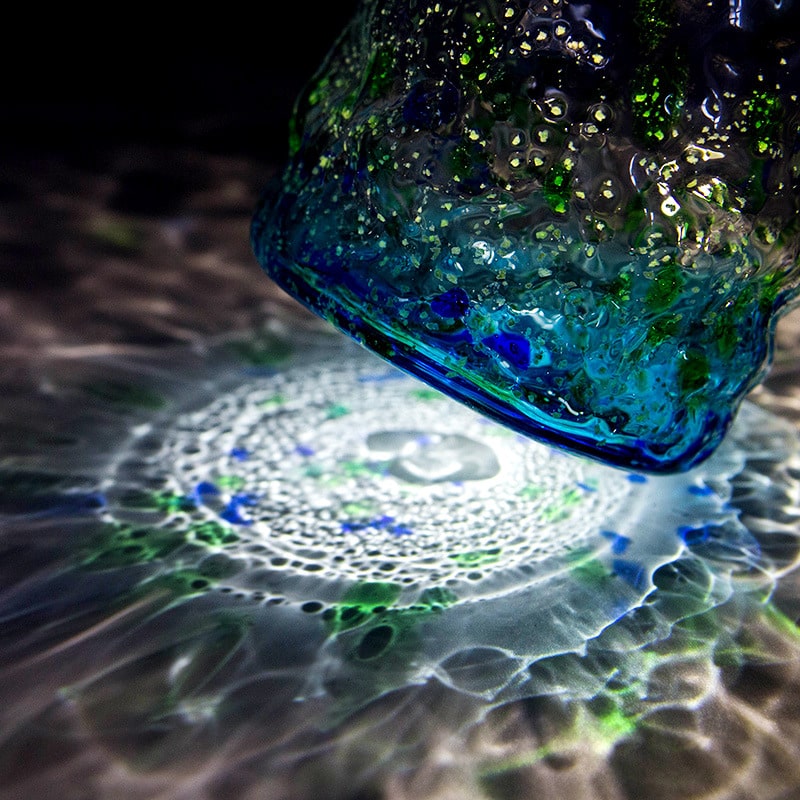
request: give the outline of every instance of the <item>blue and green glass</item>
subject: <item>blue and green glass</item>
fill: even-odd
[[[266,195],[253,220],[252,239],[257,260],[280,286],[327,320],[394,364],[517,431],[596,459],[645,472],[685,470],[714,452],[746,393],[762,379],[769,363],[775,320],[797,294],[800,244],[799,141],[800,47],[791,4],[729,4],[638,0],[619,3],[558,0],[450,0],[431,2],[365,0],[295,107],[289,158],[279,193]]]

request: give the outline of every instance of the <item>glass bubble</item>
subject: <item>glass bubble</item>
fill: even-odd
[[[251,225],[254,251],[267,273],[294,297],[389,361],[516,431],[592,458],[644,472],[678,472],[699,463],[718,447],[746,393],[762,379],[769,363],[775,318],[796,298],[800,247],[798,155],[799,28],[792,4],[752,3],[735,5],[636,0],[625,2],[542,2],[365,0],[297,104],[281,191],[266,195]]]

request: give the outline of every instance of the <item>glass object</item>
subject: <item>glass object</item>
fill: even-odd
[[[291,155],[279,194],[265,198],[252,223],[253,250],[269,275],[290,294],[392,363],[519,432],[605,462],[646,472],[678,472],[702,461],[718,447],[744,396],[765,375],[775,319],[796,294],[798,269],[798,26],[790,3],[725,3],[514,1],[479,0],[439,3],[365,0],[297,104],[290,145]]]

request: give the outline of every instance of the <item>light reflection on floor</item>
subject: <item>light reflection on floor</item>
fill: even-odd
[[[63,258],[69,272],[55,313],[48,297],[6,293],[19,324],[9,324],[4,373],[9,390],[2,402],[0,729],[0,797],[306,798],[789,798],[800,784],[798,709],[798,450],[792,408],[796,402],[791,360],[781,352],[773,383],[747,406],[725,447],[710,462],[683,476],[647,479],[553,453],[476,417],[320,327],[265,283],[246,250],[247,211],[264,172],[241,161],[212,160],[166,215],[148,215],[120,201],[133,155],[117,153],[103,178],[61,166],[39,172],[38,196],[50,202],[49,238],[58,245],[36,257]],[[140,154],[156,172],[193,155]],[[68,177],[82,188],[75,199],[63,190]]]

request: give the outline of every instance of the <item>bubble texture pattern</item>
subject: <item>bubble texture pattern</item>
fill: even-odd
[[[290,618],[309,620],[318,649],[298,697],[329,697],[334,714],[350,714],[373,699],[434,678],[455,689],[496,703],[552,690],[549,659],[567,662],[593,642],[614,650],[655,641],[697,604],[713,608],[729,598],[732,574],[751,574],[755,585],[769,586],[773,576],[797,559],[794,529],[784,564],[775,562],[741,520],[741,507],[729,504],[735,487],[742,487],[748,460],[762,453],[755,430],[763,427],[771,459],[795,446],[793,432],[748,403],[729,441],[704,465],[681,475],[651,477],[566,454],[512,432],[352,346],[334,348],[335,358],[306,353],[302,364],[238,382],[209,401],[135,435],[104,483],[103,532],[84,550],[83,563],[91,572],[133,564],[163,563],[153,579],[181,595],[234,595]],[[585,661],[578,667],[589,695],[600,688]],[[686,596],[672,583],[687,581]],[[675,606],[664,599],[677,591]]]
[[[464,0],[439,3],[366,0],[297,104],[288,163],[279,196],[266,198],[252,222],[253,250],[269,275],[293,296],[388,360],[519,432],[594,458],[647,473],[685,470],[717,448],[743,396],[761,379],[769,362],[774,318],[796,294],[800,237],[798,210],[798,25],[791,4],[674,3],[669,0],[576,3],[568,0]]]

